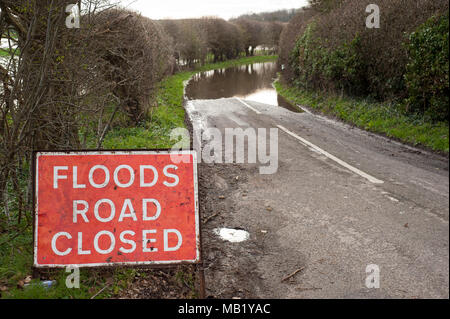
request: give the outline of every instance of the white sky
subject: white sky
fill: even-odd
[[[154,19],[158,19],[169,18],[173,19],[190,18],[196,18],[204,16],[217,16],[226,19],[249,13],[255,13],[285,9],[299,8],[307,5],[307,0],[121,0],[122,5],[139,12],[148,17]]]

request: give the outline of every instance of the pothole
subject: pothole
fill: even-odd
[[[250,235],[247,231],[243,230],[226,228],[217,228],[213,230],[215,234],[219,236],[222,240],[232,242],[232,243],[236,243],[243,242],[249,239]]]

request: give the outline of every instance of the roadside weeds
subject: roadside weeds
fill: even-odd
[[[441,122],[437,123],[430,123],[419,117],[405,115],[401,110],[400,105],[394,105],[347,97],[331,95],[326,93],[312,92],[307,91],[296,88],[283,83],[279,79],[273,84],[279,94],[291,102],[298,105],[305,105],[313,110],[338,119],[362,129],[375,133],[383,135],[387,137],[413,146],[422,148],[448,157],[449,153],[449,128],[448,123]]]

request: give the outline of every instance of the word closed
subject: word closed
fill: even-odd
[[[86,267],[114,265],[140,265],[190,263],[198,263],[200,254],[198,201],[196,156],[194,152],[178,152],[191,160],[174,164],[171,159],[173,152],[135,151],[137,152],[97,152],[35,153],[35,267],[65,267],[71,265]]]

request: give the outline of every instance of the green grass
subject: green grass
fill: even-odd
[[[6,49],[0,48],[0,57],[9,58],[13,53],[17,56],[21,55],[20,54],[20,51],[18,49],[14,51],[13,49],[12,53],[9,49]]]
[[[432,123],[419,116],[414,116],[406,114],[400,104],[374,102],[366,100],[307,91],[281,83],[279,80],[274,83],[278,93],[293,103],[306,106],[312,109],[338,118],[365,130],[384,135],[415,146],[421,146],[436,151],[449,154],[449,127],[448,122]]]
[[[28,287],[23,287],[26,278],[32,275],[33,251],[33,241],[32,237],[33,233],[30,221],[23,220],[20,225],[11,226],[11,221],[10,223],[3,214],[0,218],[0,290],[2,299],[89,299],[107,285],[109,287],[95,298],[108,298],[117,294],[123,289],[127,288],[136,274],[138,270],[122,268],[104,270],[88,269],[81,269],[80,274],[80,289],[70,289],[66,287],[65,283],[67,275],[64,270],[54,270],[41,276],[45,279],[56,280],[56,285],[48,289],[40,285],[38,280],[35,279],[30,282]],[[11,202],[13,209],[15,203]],[[11,217],[16,217],[13,213]]]

